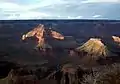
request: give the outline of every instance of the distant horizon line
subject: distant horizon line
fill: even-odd
[[[112,19],[14,19],[16,20],[10,19],[12,20],[0,20],[1,21],[61,21],[59,20],[64,21],[76,21],[74,20],[79,21],[115,21],[120,22],[120,20],[114,19],[116,20]]]

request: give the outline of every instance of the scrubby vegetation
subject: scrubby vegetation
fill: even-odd
[[[93,67],[86,67],[83,65],[77,65],[70,62],[67,62],[62,64],[55,66],[57,65],[49,67],[45,66],[38,65],[36,69],[31,68],[27,68],[27,66],[18,65],[16,65],[20,67],[12,68],[11,66],[11,69],[9,73],[7,72],[4,74],[8,73],[8,75],[0,80],[0,84],[12,84],[10,83],[14,80],[15,83],[11,83],[14,84],[21,84],[24,82],[26,82],[25,84],[29,84],[27,82],[26,80],[34,80],[34,82],[37,81],[40,83],[44,83],[45,84],[50,83],[48,84],[53,84],[54,81],[54,84],[120,84],[120,64],[118,63],[106,65],[101,65]],[[7,81],[8,83],[5,82]],[[33,84],[35,83],[30,83]],[[35,65],[34,67],[36,67]],[[22,83],[20,83],[21,81]]]
[[[94,74],[86,75],[84,77],[84,82],[83,80],[82,84],[120,84],[120,64],[114,64],[110,65],[108,66],[109,65],[104,66],[99,69],[97,67],[97,71],[95,72],[92,73]]]

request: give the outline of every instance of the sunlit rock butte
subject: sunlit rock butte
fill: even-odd
[[[51,44],[50,46],[46,39],[49,37],[52,38],[60,40],[64,40],[64,36],[61,34],[55,31],[50,28],[49,29],[45,28],[45,26],[41,24],[40,24],[32,30],[28,32],[22,36],[22,40],[23,40],[27,39],[25,38],[36,37],[37,41],[37,44],[39,44],[35,47],[42,49],[48,48],[52,48]]]
[[[97,57],[98,56],[99,57],[100,56],[104,56],[105,57],[109,55],[110,53],[110,52],[107,47],[108,46],[104,45],[104,43],[100,40],[102,39],[94,38],[90,38],[88,41],[81,46],[76,49],[76,50],[85,52],[90,55]]]
[[[112,36],[112,38],[114,41],[115,42],[120,44],[120,37],[114,36]]]

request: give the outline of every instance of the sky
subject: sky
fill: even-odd
[[[0,20],[8,20],[29,19],[105,19],[116,20],[120,20],[120,0],[0,0]]]

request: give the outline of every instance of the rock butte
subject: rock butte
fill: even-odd
[[[90,37],[90,41],[92,41],[97,44],[99,44],[99,46],[104,46],[104,45],[101,41],[101,39],[91,38]]]
[[[114,36],[112,36],[112,38],[115,42],[120,43],[120,37]]]
[[[109,50],[107,48],[104,44],[105,43],[102,43],[101,39],[95,38],[90,38],[88,41],[81,46],[77,48],[77,51],[82,52],[80,51],[88,52],[86,53],[92,55],[96,57],[97,55],[97,57],[100,56],[107,56],[109,54]]]
[[[22,36],[22,40],[26,40],[24,39],[31,37],[36,37],[37,39],[38,47],[41,47],[45,48],[42,46],[46,45],[49,45],[50,46],[46,40],[47,38],[48,37],[60,40],[64,40],[64,36],[56,31],[52,30],[51,28],[47,29],[43,26],[45,25],[40,24],[32,30],[28,32]]]

